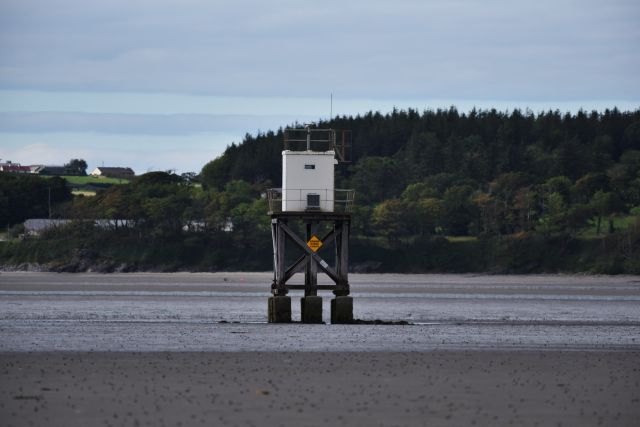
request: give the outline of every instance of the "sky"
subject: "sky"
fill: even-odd
[[[636,0],[480,0],[342,0],[270,1],[248,0],[0,0],[0,159],[27,164],[61,164],[72,158],[84,158],[92,169],[98,166],[131,166],[138,174],[152,170],[199,171],[205,163],[220,155],[229,144],[241,142],[244,135],[336,116],[361,114],[371,110],[386,113],[395,108],[437,109],[455,106],[461,111],[480,108],[577,111],[612,108],[631,110],[640,109],[640,2]]]

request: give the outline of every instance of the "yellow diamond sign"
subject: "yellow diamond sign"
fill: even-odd
[[[317,237],[317,236],[313,235],[312,236],[307,243],[307,245],[313,252],[317,252],[323,245],[322,241]]]

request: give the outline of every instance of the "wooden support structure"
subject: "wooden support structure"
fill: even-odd
[[[303,323],[322,323],[322,299],[318,294],[318,290],[331,290],[336,295],[331,304],[331,323],[351,323],[353,319],[353,304],[349,293],[348,268],[349,238],[351,219],[350,213],[353,206],[355,190],[335,188],[335,164],[348,162],[351,143],[351,132],[347,130],[319,129],[309,124],[302,128],[285,130],[282,170],[282,188],[273,188],[266,191],[272,232],[274,273],[271,289],[273,295],[269,300],[269,322],[285,323],[291,320],[291,299],[286,295],[292,290],[304,290],[304,295],[301,299],[301,319]],[[304,285],[289,283],[290,279],[298,272],[304,272]],[[318,273],[324,273],[334,282],[330,285],[318,285]]]
[[[326,212],[270,212],[272,230],[274,273],[272,292],[275,297],[288,295],[289,290],[303,288],[305,296],[317,296],[318,289],[327,290],[332,290],[336,296],[349,296],[348,267],[349,238],[351,217],[350,213]],[[301,254],[291,264],[287,265],[286,246],[288,240]],[[304,269],[305,278],[304,286],[287,284],[290,278]],[[317,275],[320,270],[331,278],[334,284],[318,286]],[[296,222],[304,226],[304,240],[289,226]],[[321,243],[315,252],[308,243],[315,236]],[[322,237],[317,235],[321,225],[329,225],[329,231]],[[331,246],[335,248],[332,261],[325,255]]]

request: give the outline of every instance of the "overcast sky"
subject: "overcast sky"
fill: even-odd
[[[138,172],[154,169],[197,171],[232,142],[240,142],[244,134],[330,116],[330,93],[334,95],[333,114],[355,114],[373,110],[387,112],[393,108],[444,108],[454,105],[464,112],[472,107],[505,109],[518,108],[569,110],[640,107],[640,1],[545,0],[339,1],[91,0],[0,0],[0,158],[23,163],[61,163],[73,157],[84,157],[90,165],[131,166]]]

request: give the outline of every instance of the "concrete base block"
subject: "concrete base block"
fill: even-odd
[[[331,300],[331,324],[344,324],[353,323],[353,301],[352,297],[348,296],[337,296]]]
[[[302,323],[322,323],[322,297],[318,296],[307,296],[302,298],[301,299],[301,317]]]
[[[268,323],[291,323],[291,298],[287,296],[273,296],[268,299]]]

